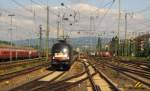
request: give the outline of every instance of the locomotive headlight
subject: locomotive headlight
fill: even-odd
[[[64,47],[63,52],[66,53],[67,51],[66,47],[65,49]]]
[[[69,57],[68,55],[66,59],[69,59]]]
[[[52,58],[53,59],[55,59],[54,55]]]

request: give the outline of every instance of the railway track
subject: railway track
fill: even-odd
[[[73,76],[67,76],[67,78],[66,75],[69,73],[63,72],[59,73],[59,74],[60,75],[56,75],[57,72],[59,72],[59,71],[55,71],[51,74],[48,76],[37,79],[35,81],[28,83],[25,84],[12,90],[13,91],[41,91],[65,91],[69,89],[73,88],[79,85],[80,83],[81,85],[84,81],[88,81],[90,84],[90,88],[94,91],[101,91],[101,87],[99,87],[99,86],[96,82],[94,78],[95,75],[98,74],[94,67],[90,64],[88,62],[82,61],[81,64],[82,64],[83,70],[77,73],[72,75]],[[49,77],[54,79],[52,79],[47,81],[44,81],[42,80]],[[62,78],[64,75],[65,77],[65,78]],[[55,74],[56,76],[52,76]],[[109,91],[114,91],[112,90],[111,90]]]
[[[79,80],[74,82],[75,83],[66,84],[68,85],[63,85],[64,83],[64,81],[71,80],[75,79],[73,78],[75,77],[71,77],[67,79],[64,79],[61,84],[62,84],[60,88],[60,82],[55,83],[58,85],[54,85],[57,87],[54,89],[53,88],[55,87],[48,88],[52,90],[49,91],[60,91],[60,89],[65,89],[63,88],[68,89],[69,89],[73,87],[78,85],[80,82],[80,85],[83,81],[88,80],[90,82],[92,91],[106,91],[106,89],[102,87],[103,86],[101,85],[105,83],[98,83],[96,80],[98,80],[96,76],[96,78],[95,80],[94,75],[95,77],[97,74],[100,79],[104,79],[106,82],[108,86],[106,87],[108,88],[107,91],[120,91],[120,89],[115,85],[117,84],[115,84],[105,75],[103,75],[105,74],[101,72],[94,66],[88,61],[83,61],[85,62],[82,62],[85,68],[85,70],[82,74],[78,74],[74,76],[78,76],[80,77],[84,74],[88,75],[87,76]],[[52,85],[46,86],[45,87],[53,86],[53,83],[50,84]],[[34,90],[36,91],[40,91],[41,89],[39,90]],[[67,90],[63,90],[61,91],[65,91]],[[47,89],[42,89],[45,90]],[[98,84],[102,84],[100,85]]]
[[[124,70],[124,71],[132,73],[140,76],[147,79],[150,79],[150,67],[148,66],[150,62],[148,61],[136,61],[138,62],[134,61],[129,62],[131,61],[120,61],[120,64],[116,65],[115,65],[112,63],[110,63],[107,61],[107,66],[109,64],[109,66],[115,67],[115,66],[120,70]]]
[[[88,60],[82,60],[81,62],[83,66],[84,70],[81,71],[77,73],[70,76],[67,75],[70,73],[59,71],[51,71],[50,74],[48,74],[35,80],[28,83],[22,85],[18,87],[11,90],[12,91],[47,91],[65,91],[69,89],[75,88],[76,87],[80,84],[81,84],[86,81],[90,84],[87,89],[89,88],[93,91],[105,91],[107,90],[103,88],[106,86],[100,85],[107,83],[107,88],[109,88],[109,90],[107,91],[121,91],[120,87],[118,87],[118,85],[102,71],[100,70],[98,65],[102,63],[109,68],[129,77],[130,78],[134,79],[134,80],[142,82],[145,86],[149,86],[149,82],[147,81],[146,83],[144,80],[137,76],[138,72],[140,76],[141,71],[137,72],[139,71],[136,72],[136,70],[127,68],[128,69],[122,68],[119,66],[117,66],[104,60],[99,62],[95,63],[90,59],[86,59]],[[99,82],[97,78],[99,78],[105,81],[105,83],[103,83]],[[51,79],[47,81],[42,80],[48,77],[52,78]],[[65,78],[62,77],[66,76],[65,77]],[[95,78],[96,76],[96,80]],[[68,90],[70,91],[72,90]]]
[[[38,62],[40,59],[40,61],[44,61],[45,58],[36,58],[32,59],[19,60],[8,62],[0,62],[0,69],[8,68],[12,67],[16,67],[16,66],[28,64]]]
[[[37,58],[35,59],[28,59],[20,61],[12,62],[14,61],[10,62],[4,62],[0,64],[0,75],[1,79],[4,75],[14,74],[18,72],[22,73],[20,72],[25,70],[28,69],[29,69],[36,66],[40,65],[46,62],[43,57],[43,59],[41,58]]]
[[[122,91],[118,88],[120,87],[117,87],[117,84],[116,84],[109,78],[101,71],[100,72],[99,68],[96,67],[95,64],[94,64],[90,62],[89,63],[97,72],[106,82],[107,80],[107,83],[111,86],[109,87],[113,90],[111,91]]]
[[[136,81],[138,81],[142,83],[144,85],[149,89],[150,87],[150,79],[149,81],[150,77],[150,71],[149,73],[150,68],[144,69],[142,69],[144,68],[139,66],[140,65],[138,61],[138,66],[137,63],[135,62],[131,63],[123,61],[124,62],[120,61],[119,60],[119,64],[118,61],[106,60],[100,60],[96,62],[98,62],[98,64],[102,64],[106,66],[107,67],[111,68],[111,69],[115,70],[115,71],[127,76],[128,77]],[[141,63],[143,66],[142,62],[141,60]],[[143,63],[145,63],[144,61]]]
[[[59,79],[66,75],[67,74],[67,70],[66,72],[59,71],[61,72],[57,71],[52,71],[53,73],[45,77],[40,78],[35,80],[36,81],[30,82],[14,89],[11,91],[21,91],[19,90],[26,91],[36,91],[40,90],[41,91],[41,90],[45,91],[45,88],[47,90],[51,88],[54,89],[50,91],[54,91],[54,90],[58,89],[58,85],[60,89],[62,87],[67,84],[61,84],[68,80],[72,78],[75,78],[79,76],[80,75],[84,74],[86,72],[83,71],[76,75],[73,75],[69,77],[65,78],[61,80],[57,80]],[[45,81],[46,78],[51,78],[49,79],[47,80],[49,81]]]
[[[145,85],[149,87],[150,87],[150,81],[149,80],[150,74],[148,74],[144,72],[141,73],[141,70],[140,72],[136,70],[129,69],[116,66],[112,65],[107,65],[107,67],[109,67],[115,70],[115,71],[119,71],[118,72],[128,76],[129,77],[133,79],[141,82]]]
[[[109,63],[109,66],[116,66],[121,69],[124,70],[128,71],[129,72],[133,72],[131,73],[137,74],[144,77],[148,79],[150,79],[150,67],[148,67],[148,66],[150,62],[148,61],[141,61],[135,62],[137,61],[133,62],[135,61],[129,61],[121,60],[117,61],[119,60],[115,61],[110,59],[108,60],[103,61],[107,66]],[[108,63],[105,63],[106,62]]]
[[[66,71],[64,72],[62,71],[50,70],[50,73],[45,75],[41,77],[39,77],[35,79],[11,89],[11,91],[66,91],[66,90],[75,88],[79,86],[80,83],[81,85],[86,82],[87,85],[88,83],[88,86],[84,87],[88,90],[91,89],[91,91],[120,91],[118,87],[117,87],[115,83],[113,83],[111,79],[110,79],[103,73],[91,63],[89,61],[91,60],[83,60],[83,59],[74,63],[77,65],[75,65],[70,71]],[[82,66],[77,69],[83,69],[79,71],[78,70],[75,74],[74,71],[72,69],[77,66],[80,66],[78,65]],[[74,90],[77,91],[83,91],[81,90]],[[75,63],[79,63],[80,64],[77,64]],[[71,90],[70,90],[68,91],[73,91]]]
[[[123,63],[136,66],[142,68],[148,68],[149,70],[150,66],[150,61],[146,60],[128,60],[116,59],[117,58],[113,59],[116,60],[122,63]]]
[[[17,76],[29,73],[30,72],[32,72],[41,68],[44,67],[48,66],[48,63],[50,62],[45,62],[41,64],[36,66],[25,69],[18,71],[6,74],[2,75],[0,75],[0,82],[6,80],[10,79]]]
[[[148,79],[150,79],[150,70],[149,72],[150,68],[146,67],[147,68],[142,68],[146,66],[141,66],[134,64],[130,63],[132,64],[128,63],[130,64],[127,63],[127,64],[123,62],[122,62],[115,64],[114,62],[110,62],[109,60],[105,62],[108,62],[104,64],[108,65],[110,67],[115,67],[115,65],[118,69],[123,70],[129,72],[131,72],[140,76],[144,77]]]
[[[45,91],[58,91],[62,90],[60,91],[65,91],[73,87],[77,86],[77,85],[82,83],[84,81],[89,80],[89,81],[91,85],[92,90],[95,91],[102,91],[101,88],[96,82],[94,78],[94,77],[96,74],[101,75],[102,75],[102,73],[92,65],[88,62],[82,62],[84,66],[85,70],[85,71],[82,72],[71,77],[64,79],[60,81],[49,83],[44,86],[43,86],[39,88],[33,89],[30,91],[42,91],[40,90]],[[118,87],[107,77],[103,75],[103,79],[105,79],[109,85],[110,87],[111,85],[111,89],[107,91],[120,91]],[[75,81],[71,83],[65,83],[67,82],[71,82],[71,80],[73,80]],[[74,80],[76,79],[77,79],[79,80]],[[103,91],[105,91],[104,89]],[[47,90],[48,89],[50,90]]]
[[[96,73],[94,72],[91,73],[88,68],[89,68],[89,65],[86,65],[83,61],[84,68],[85,70],[80,73],[74,75],[65,79],[59,81],[53,82],[49,82],[46,84],[42,86],[38,87],[35,88],[30,90],[31,91],[42,91],[40,90],[45,91],[61,91],[59,90],[64,91],[78,85],[79,84],[80,84],[84,81],[89,79],[90,82],[92,86],[93,91],[100,91],[100,89],[94,82],[92,78]]]

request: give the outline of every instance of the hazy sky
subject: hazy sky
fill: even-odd
[[[45,29],[46,23],[45,25],[46,19],[46,12],[44,8],[41,9],[41,7],[45,7],[46,5],[50,6],[51,9],[50,14],[50,27],[51,31],[50,36],[52,37],[56,37],[56,27],[57,27],[56,23],[58,19],[56,15],[55,14],[61,13],[65,13],[69,15],[73,11],[65,10],[62,11],[60,8],[55,8],[62,6],[59,4],[63,3],[72,10],[77,9],[77,11],[80,11],[80,19],[76,19],[79,21],[70,27],[69,24],[70,23],[74,22],[72,21],[65,23],[63,28],[67,31],[67,34],[73,34],[71,35],[74,37],[91,35],[87,32],[78,34],[76,31],[83,30],[90,30],[89,24],[90,26],[89,18],[91,15],[95,17],[93,21],[96,29],[95,29],[97,34],[97,32],[103,32],[104,34],[102,35],[107,36],[107,35],[104,32],[110,31],[108,32],[113,32],[117,30],[117,19],[118,1],[120,0],[114,0],[116,2],[111,7],[113,0],[4,0],[0,0],[0,15],[1,13],[0,20],[0,39],[3,40],[9,40],[9,36],[10,34],[9,30],[10,26],[10,17],[8,17],[8,14],[13,13],[15,14],[15,17],[13,17],[14,28],[13,35],[13,39],[16,40],[39,37],[38,36],[39,26],[41,23]],[[149,32],[150,22],[150,0],[121,0],[121,10],[122,14],[121,21],[121,31],[124,31],[124,12],[133,13],[135,14],[131,15],[135,17],[128,16],[128,31],[131,32]],[[33,11],[34,9],[35,15],[34,17]],[[39,4],[40,4],[40,6],[36,4],[35,3],[35,2]],[[108,8],[112,8],[111,9],[107,11]],[[72,31],[70,32],[68,33],[68,31]],[[99,10],[98,12],[96,11]]]
[[[48,5],[51,6],[59,6],[62,2],[67,5],[69,4],[73,4],[84,3],[96,6],[97,7],[101,8],[107,3],[111,1],[114,1],[112,0],[0,0],[0,7],[3,8],[13,8],[19,6],[17,5],[12,1],[16,1],[20,3],[25,6],[27,6],[31,5],[31,1],[34,1],[40,3],[41,5],[44,4],[46,5],[48,1]],[[138,11],[144,9],[148,7],[150,7],[150,0],[121,0],[121,6],[122,10],[133,11]],[[114,8],[117,8],[118,6],[118,0],[114,0],[115,2]],[[150,12],[150,11],[146,11],[149,12]]]

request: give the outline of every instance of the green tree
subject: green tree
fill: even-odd
[[[146,57],[150,56],[150,45],[149,38],[145,38],[147,39],[144,39],[144,47],[143,56]]]
[[[110,43],[110,50],[113,54],[118,55],[119,53],[119,40],[117,36],[115,37],[113,37]]]
[[[102,41],[100,37],[98,37],[97,48],[98,51],[102,51]]]

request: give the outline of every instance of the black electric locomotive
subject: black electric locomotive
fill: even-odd
[[[72,57],[73,55],[73,53],[71,45],[69,44],[64,40],[59,40],[59,42],[53,45],[51,52],[51,64],[52,68],[64,70],[68,70],[70,67],[73,61]]]

